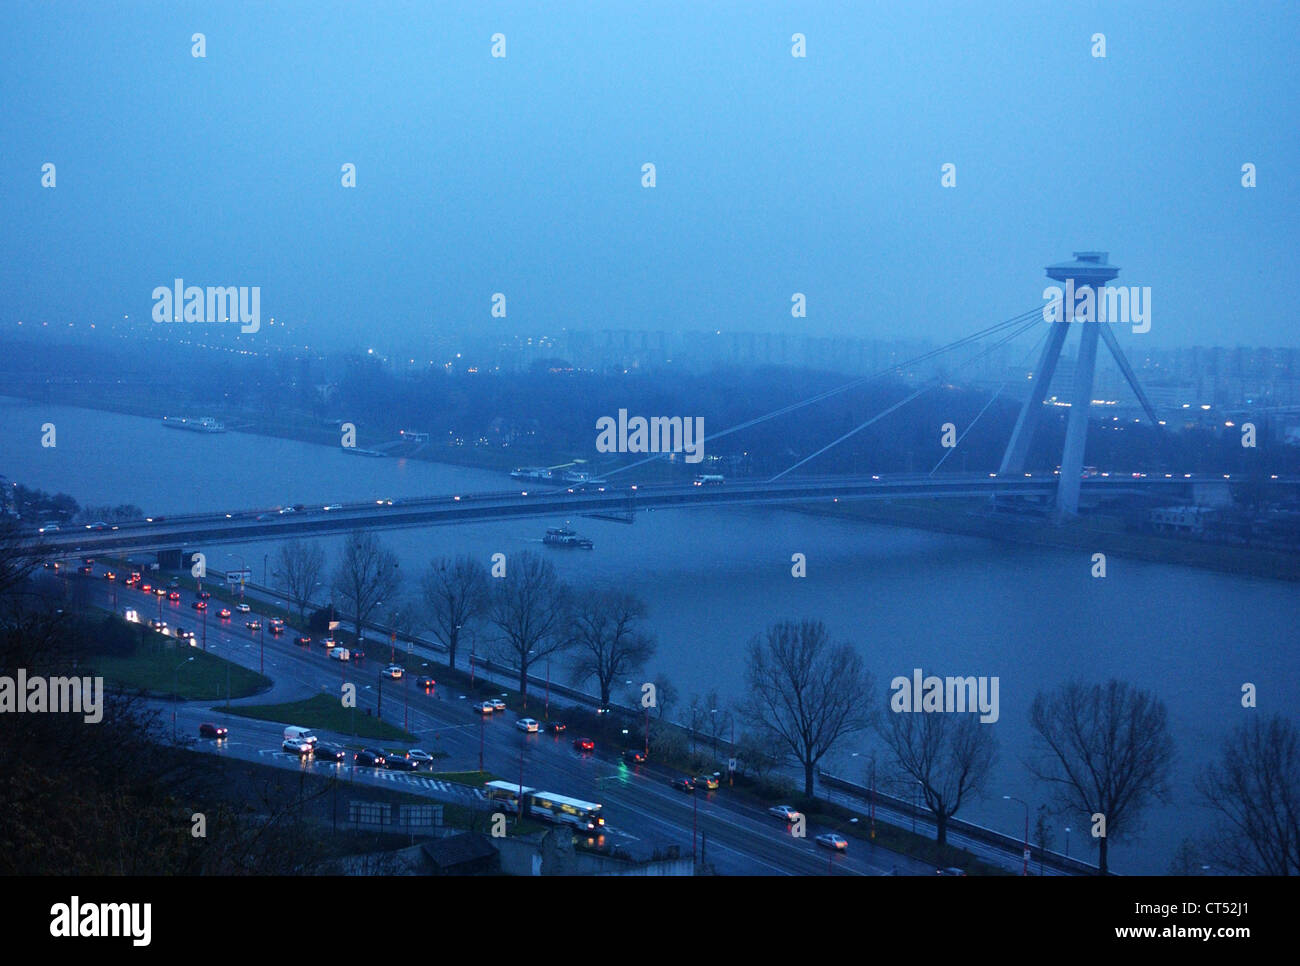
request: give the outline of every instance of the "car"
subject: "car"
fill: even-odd
[[[343,505],[339,504],[330,504],[323,507],[323,511],[341,510]]]
[[[152,630],[162,633],[165,633],[167,628],[167,622],[156,619],[151,619],[148,624]]]
[[[274,617],[269,620],[269,625],[273,628],[279,626],[282,630],[285,623],[283,619],[278,617]]]
[[[41,534],[59,532],[60,528],[58,524],[50,523],[39,528],[38,532]]]
[[[281,635],[284,631],[284,624],[272,621],[269,625],[269,629],[273,635]]]
[[[195,640],[195,636],[194,632],[188,629],[180,628],[176,628],[176,635],[179,639],[192,642]]]
[[[313,748],[312,744],[303,738],[285,738],[281,746],[283,751],[296,754],[300,757],[311,755]]]
[[[295,643],[299,646],[309,646],[312,642],[312,638],[308,636],[299,636],[295,638]]]
[[[351,648],[351,658],[355,663],[363,660],[365,656],[365,652],[357,648]]]
[[[426,751],[416,748],[408,750],[406,756],[409,760],[415,762],[417,766],[424,765],[431,767],[434,760],[433,756]]]
[[[527,733],[537,733],[540,727],[539,723],[536,719],[528,718],[522,718],[515,723],[518,729]]]
[[[385,756],[381,751],[374,749],[364,749],[354,755],[354,760],[357,765],[372,767],[383,767],[385,763]]]
[[[943,876],[964,876],[968,874],[965,871],[956,867],[945,867],[937,870],[937,874]]]
[[[213,723],[202,723],[199,727],[199,736],[218,740],[226,738],[228,734],[227,728]]]
[[[315,745],[313,754],[316,759],[331,762],[346,762],[347,750],[341,746],[330,743],[319,742]]]
[[[436,685],[436,681],[433,677],[425,675],[418,678],[417,681],[417,686],[427,691],[433,689]]]
[[[168,584],[169,588],[175,589],[179,588],[179,578],[170,578]]]
[[[505,711],[507,706],[503,699],[497,698],[489,699],[494,711]]]
[[[327,653],[327,658],[342,661],[347,661],[351,660],[351,654],[348,648],[341,647],[333,647]]]
[[[549,724],[549,729],[552,733],[557,734],[563,733],[568,729],[565,723],[558,721],[554,721]]]
[[[152,588],[151,584],[147,583],[142,583],[139,587],[140,591],[146,594],[152,593]]]
[[[582,737],[574,741],[574,747],[581,752],[590,752],[594,751],[594,741],[587,737]]]
[[[384,761],[384,766],[390,770],[415,771],[418,767],[418,763],[406,757],[392,756],[387,756]]]
[[[404,670],[401,666],[394,664],[390,664],[383,669],[383,674],[393,679],[399,679],[403,676]]]
[[[485,700],[474,705],[474,709],[481,714],[485,714],[489,715],[493,713],[495,709],[491,701]]]
[[[89,565],[84,565],[79,568],[79,573],[83,575],[88,575],[93,574],[93,567]]]
[[[197,600],[192,602],[192,609],[199,611],[203,611],[207,609],[207,603],[202,600]]]
[[[245,622],[245,627],[251,631],[258,631],[261,627],[261,622],[257,619],[250,619]]]
[[[211,598],[211,593],[208,591],[199,591],[197,595],[199,599],[206,601]]]
[[[690,778],[683,777],[670,780],[670,785],[677,790],[688,793],[693,793],[696,787]]]
[[[232,615],[231,610],[227,608],[222,608],[219,612],[219,618],[223,620],[229,620]]]
[[[294,513],[295,511],[292,506],[285,506],[278,511],[281,515],[286,514]]]
[[[837,833],[828,832],[819,835],[815,837],[815,841],[818,845],[838,851],[843,852],[847,850],[848,840]]]
[[[169,601],[176,602],[181,599],[181,595],[179,591],[171,590],[167,595]]]
[[[786,805],[777,805],[769,808],[768,813],[783,820],[788,823],[792,823],[801,817],[801,813],[792,806]]]
[[[108,580],[116,580],[116,572],[109,570],[104,573],[104,578]]]
[[[246,603],[241,602],[235,605],[235,610],[240,613],[248,613],[251,611],[251,607]]]
[[[168,592],[166,588],[159,586],[154,588],[153,592],[155,596],[160,597],[167,596]]]
[[[714,790],[719,788],[720,783],[718,775],[699,775],[692,780],[697,787],[701,787],[707,790]]]
[[[99,531],[108,529],[108,525],[105,523],[100,521],[96,521],[86,525],[85,528],[90,530]]]
[[[626,761],[633,764],[641,764],[646,762],[647,757],[644,751],[639,749],[627,749],[622,754],[622,758]]]

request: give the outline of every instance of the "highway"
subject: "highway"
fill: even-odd
[[[477,770],[481,740],[485,769],[511,782],[522,778],[523,784],[604,804],[609,842],[642,840],[656,844],[676,843],[685,855],[691,850],[693,828],[697,828],[705,860],[723,875],[841,874],[934,874],[930,866],[851,840],[849,852],[840,855],[817,845],[812,838],[829,828],[808,827],[805,838],[795,838],[782,821],[730,795],[725,784],[716,791],[678,792],[669,782],[679,775],[654,764],[627,766],[611,748],[582,754],[572,744],[577,734],[524,733],[515,727],[516,715],[509,711],[484,717],[474,711],[467,696],[437,686],[428,693],[414,685],[414,672],[382,684],[383,720],[400,727],[407,719],[417,747],[447,755],[433,765],[439,773]],[[265,674],[275,682],[271,691],[232,704],[264,704],[300,700],[322,692],[337,696],[344,680],[358,684],[358,716],[377,710],[386,649],[376,644],[361,666],[327,659],[320,643],[299,647],[292,627],[281,636],[246,630],[240,613],[223,622],[216,616],[222,605],[214,596],[207,611],[206,644],[210,652],[256,671],[259,665],[259,647],[264,647]],[[221,703],[161,701],[165,721],[188,740],[205,720],[227,726],[230,736],[220,743],[200,738],[191,745],[197,750],[295,770],[345,774],[354,784],[396,788],[435,800],[475,805],[482,800],[478,791],[419,772],[395,772],[300,759],[280,749],[284,725],[311,722],[265,722],[222,713]],[[96,564],[93,577],[72,573],[65,579],[88,583],[91,603],[121,613],[133,607],[143,622],[157,616],[159,598],[102,578],[103,567]],[[162,601],[162,617],[173,631],[178,625],[195,631],[199,647],[204,637],[202,614],[191,607],[195,594],[182,590],[180,602]],[[395,747],[392,740],[367,739],[317,730],[320,737],[355,749],[364,746]],[[563,715],[552,699],[552,720]]]

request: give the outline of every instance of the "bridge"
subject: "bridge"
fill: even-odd
[[[939,384],[924,385],[768,480],[729,482],[722,485],[660,484],[589,484],[566,489],[540,485],[497,493],[467,493],[306,508],[297,511],[236,509],[225,512],[154,518],[103,529],[73,529],[43,535],[42,541],[51,553],[165,549],[344,533],[356,529],[422,527],[511,518],[592,516],[631,520],[642,510],[789,504],[882,499],[1021,498],[1051,505],[1058,521],[1078,514],[1081,500],[1094,501],[1141,494],[1184,503],[1197,503],[1208,487],[1221,490],[1229,484],[1229,477],[1170,473],[1090,476],[1084,471],[1084,451],[1098,346],[1104,342],[1153,426],[1163,426],[1108,326],[1113,323],[1088,313],[1120,270],[1108,262],[1107,252],[1076,252],[1073,261],[1046,266],[1047,277],[1066,284],[1068,306],[1062,298],[1050,322],[1042,305],[915,358],[707,436],[706,443],[812,405],[825,399],[953,349],[996,337],[983,351],[955,368],[961,369],[1031,329],[1043,329],[1041,354],[997,473],[937,474],[952,447],[928,475],[849,477],[791,476],[794,472]],[[1065,341],[1076,328],[1081,334],[1065,440],[1058,472],[1036,475],[1023,469]],[[1294,498],[1296,480],[1266,481]],[[613,470],[608,477],[629,473],[658,455]],[[997,397],[996,393],[956,441],[957,446]],[[411,436],[416,446],[425,444],[417,433]],[[1093,296],[1080,304],[1075,295]]]

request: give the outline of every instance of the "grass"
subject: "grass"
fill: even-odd
[[[272,683],[269,678],[212,654],[157,634],[145,634],[140,646],[129,656],[95,655],[90,659],[96,673],[114,686],[142,690],[161,695],[178,694],[182,700],[217,700],[226,698],[228,680],[230,697],[246,697],[268,689]]]
[[[497,776],[484,771],[469,771],[467,772],[446,772],[432,773],[431,777],[442,780],[464,785],[481,788],[488,781],[496,780]]]
[[[345,708],[338,699],[324,695],[317,695],[305,700],[280,704],[232,707],[223,710],[236,715],[259,720],[296,723],[309,728],[332,731],[346,735],[354,734],[359,737],[401,741],[413,743],[417,740],[414,735],[354,708]]]

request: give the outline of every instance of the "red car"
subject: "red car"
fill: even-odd
[[[147,583],[143,583],[139,588],[143,593],[148,594],[152,592],[152,585]]]
[[[580,751],[585,752],[589,752],[594,751],[594,740],[585,737],[574,740],[574,747]]]
[[[219,613],[220,619],[225,620],[229,620],[231,617],[231,611],[227,608],[222,608]]]

